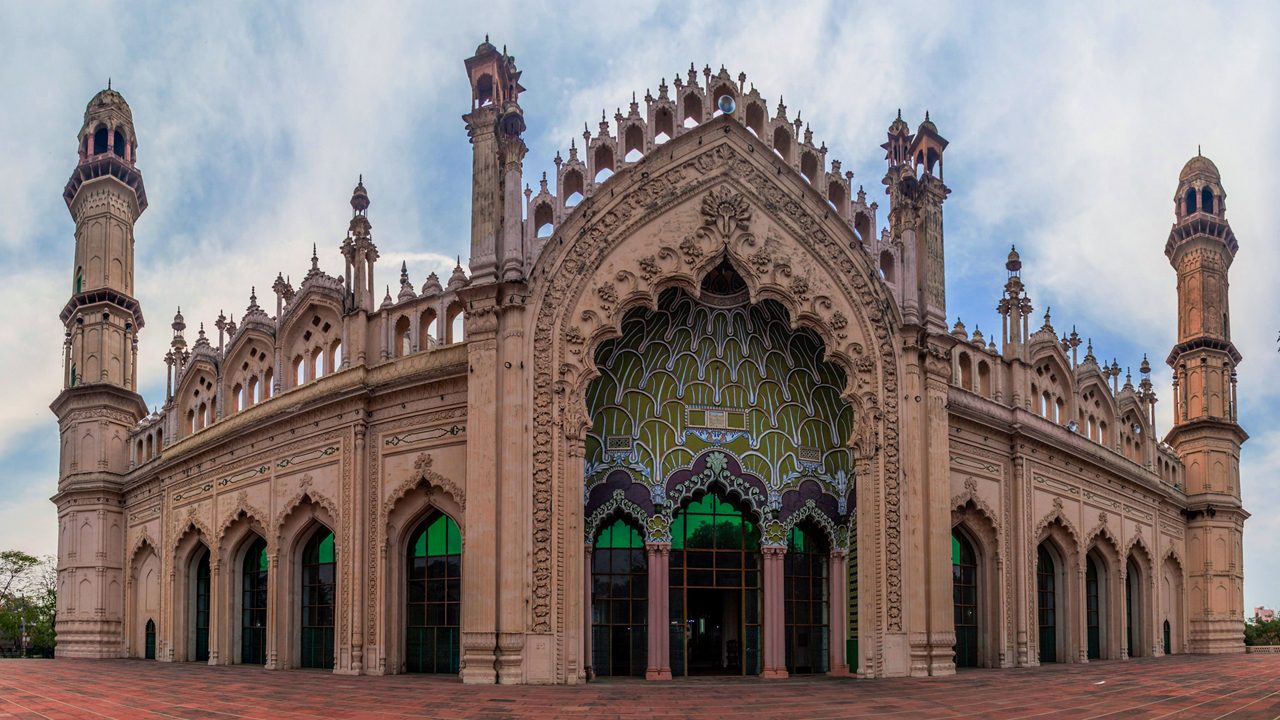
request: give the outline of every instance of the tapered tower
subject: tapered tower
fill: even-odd
[[[128,468],[127,438],[132,427],[146,414],[146,406],[136,391],[137,332],[143,327],[142,311],[134,295],[134,224],[147,205],[141,173],[136,169],[137,145],[130,108],[121,95],[109,87],[95,95],[87,106],[78,139],[78,163],[64,190],[64,199],[75,223],[75,245],[69,300],[59,315],[66,329],[64,348],[64,388],[51,405],[60,425],[60,463],[58,493],[52,498],[59,512],[57,654],[62,657],[119,657],[122,653],[122,613],[124,593],[124,529],[122,483]]]
[[[1239,478],[1239,448],[1248,436],[1237,423],[1236,368],[1242,358],[1231,339],[1227,273],[1239,247],[1225,215],[1225,195],[1217,167],[1199,153],[1182,168],[1175,200],[1175,222],[1164,250],[1177,274],[1178,310],[1178,341],[1166,359],[1174,372],[1174,425],[1165,439],[1178,453],[1186,469],[1188,507],[1187,554],[1189,630],[1188,649],[1193,653],[1243,652],[1243,597],[1242,530],[1248,514],[1242,509]]]

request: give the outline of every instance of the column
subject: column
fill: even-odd
[[[279,625],[281,614],[278,607],[280,599],[280,585],[284,580],[281,576],[279,559],[280,555],[278,548],[272,548],[269,557],[267,592],[267,624],[265,636],[265,644],[266,658],[265,669],[274,670],[280,669],[278,658],[278,647],[277,638],[281,634]]]
[[[785,661],[784,559],[786,550],[785,546],[766,545],[761,547],[763,559],[763,653],[764,665],[761,677],[772,679],[788,678]]]
[[[847,552],[843,550],[833,550],[829,556],[828,567],[829,590],[828,597],[829,657],[829,675],[849,676],[849,664],[846,655],[847,587]]]
[[[351,651],[349,673],[355,675],[364,674],[364,614],[368,598],[366,596],[365,570],[369,560],[369,549],[367,543],[368,531],[365,507],[368,488],[364,485],[370,476],[367,464],[366,441],[366,427],[362,421],[354,427],[355,445],[354,461],[356,481],[354,485],[352,503],[352,541],[351,556],[352,579],[350,586],[351,619],[350,638]]]
[[[648,635],[646,680],[671,680],[672,676],[670,665],[669,598],[669,543],[646,543],[648,578],[648,612],[647,623]]]
[[[212,547],[210,553],[209,622],[208,635],[209,665],[219,665],[220,650],[221,628],[224,608],[221,599],[221,572],[222,564],[218,548]]]
[[[593,634],[592,630],[593,626],[592,580],[593,544],[589,540],[584,543],[583,559],[583,611],[582,615],[584,627],[583,640],[583,665],[587,681],[594,679],[593,654],[592,650]]]

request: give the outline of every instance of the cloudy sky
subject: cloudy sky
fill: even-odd
[[[781,93],[873,198],[882,198],[884,131],[899,107],[914,126],[927,110],[948,139],[946,229],[949,310],[972,327],[996,331],[1004,254],[1016,242],[1037,316],[1051,304],[1056,328],[1092,338],[1099,356],[1135,369],[1147,352],[1156,368],[1161,433],[1172,417],[1166,356],[1175,332],[1174,274],[1163,255],[1179,168],[1199,147],[1219,165],[1241,251],[1231,274],[1235,340],[1246,359],[1240,370],[1241,420],[1253,438],[1245,445],[1242,476],[1246,508],[1246,605],[1280,605],[1280,577],[1270,562],[1280,551],[1280,382],[1276,338],[1280,300],[1280,211],[1272,190],[1280,181],[1280,97],[1274,72],[1280,64],[1280,6],[1273,3],[1075,3],[1063,14],[1027,3],[584,3],[523,2],[487,3],[482,12],[457,3],[308,3],[303,9],[276,4],[62,3],[0,4],[0,82],[9,98],[0,114],[0,281],[11,318],[0,329],[0,546],[50,554],[55,548],[56,422],[47,408],[61,382],[59,312],[71,288],[73,225],[59,196],[76,158],[76,138],[86,101],[110,79],[132,105],[151,207],[137,225],[136,287],[148,320],[140,346],[140,381],[148,404],[163,402],[167,325],[179,303],[190,325],[243,311],[252,285],[266,298],[277,271],[301,277],[316,242],[324,269],[338,271],[351,187],[362,172],[374,201],[370,213],[381,254],[380,283],[394,283],[403,258],[416,284],[467,254],[470,150],[460,117],[469,107],[469,88],[461,64],[486,33],[516,56],[524,75],[530,184],[589,122],[695,65],[743,71],[773,106]]]

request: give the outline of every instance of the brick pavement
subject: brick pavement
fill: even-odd
[[[385,720],[410,717],[550,718],[555,717],[628,718],[906,718],[1137,718],[1280,718],[1280,656],[1240,655],[1224,657],[1182,656],[1010,670],[972,670],[947,678],[873,680],[810,678],[781,681],[711,678],[652,683],[636,680],[607,680],[576,687],[463,686],[457,679],[419,676],[349,677],[314,671],[271,672],[251,667],[223,667],[138,661],[0,660],[0,719],[23,718],[365,718]]]

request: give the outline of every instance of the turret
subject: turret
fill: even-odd
[[[901,282],[903,318],[907,325],[923,325],[932,333],[946,334],[945,276],[942,205],[950,191],[942,181],[942,154],[948,143],[938,132],[928,113],[915,134],[911,134],[900,113],[889,128],[887,142],[881,146],[885,149],[888,168],[884,181],[890,200],[890,226],[894,240],[903,247]]]
[[[1240,505],[1239,448],[1248,436],[1237,423],[1236,368],[1243,359],[1231,340],[1227,274],[1239,247],[1225,215],[1225,195],[1217,167],[1199,153],[1184,165],[1175,195],[1175,220],[1164,250],[1177,274],[1178,314],[1178,341],[1166,360],[1174,372],[1174,424],[1165,439],[1179,455],[1186,470],[1190,618],[1189,651],[1212,653],[1243,651],[1243,596],[1242,531],[1247,514]]]
[[[64,387],[51,406],[59,421],[61,444],[58,492],[53,498],[59,514],[58,587],[57,630],[60,657],[115,657],[123,654],[122,617],[124,579],[122,487],[129,465],[127,439],[131,430],[148,412],[136,389],[137,333],[144,325],[141,308],[134,296],[134,224],[148,205],[141,174],[136,165],[137,142],[131,111],[121,94],[108,86],[89,101],[77,140],[77,164],[62,194],[75,224],[75,247],[71,270],[70,297],[59,316],[65,326]]]
[[[519,83],[520,73],[512,56],[490,44],[487,38],[464,63],[473,91],[472,110],[464,116],[473,151],[472,231],[470,264],[472,283],[480,285],[499,279],[508,281],[521,279],[524,273],[523,206],[521,195],[522,162],[527,150],[521,135],[526,127],[518,99],[524,89]]]

